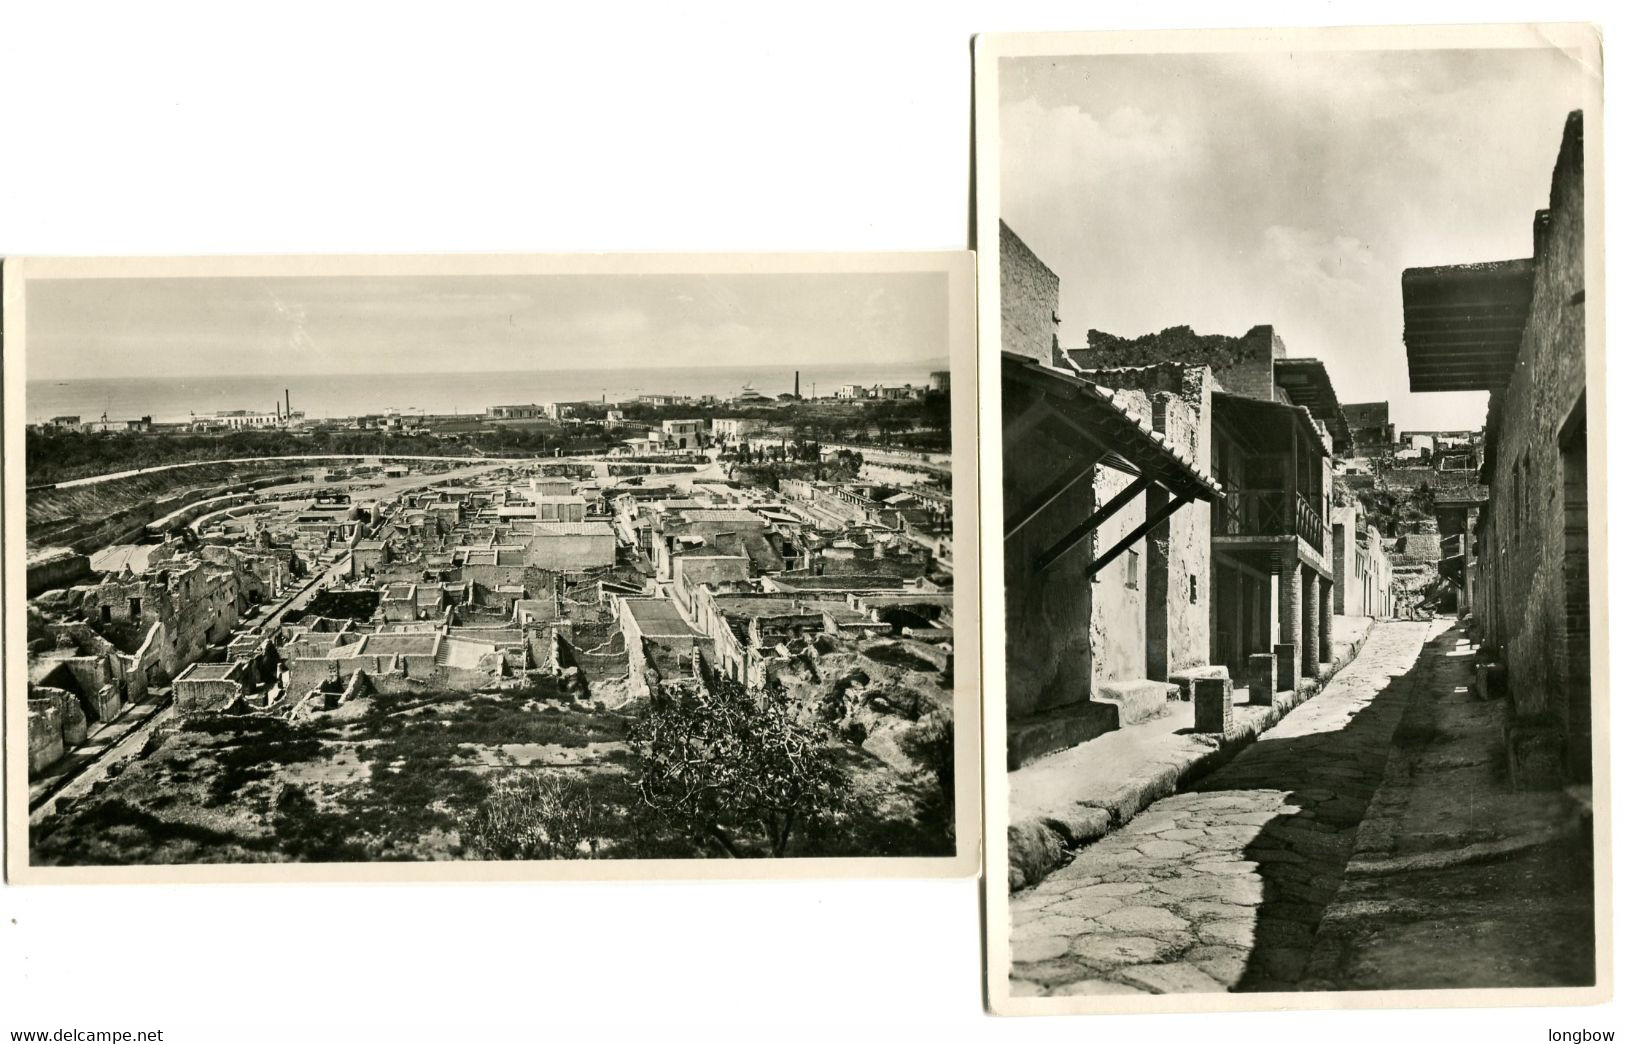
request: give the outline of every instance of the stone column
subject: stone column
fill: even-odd
[[[1320,595],[1320,617],[1319,658],[1322,663],[1331,663],[1334,655],[1333,640],[1334,617],[1332,608],[1333,590],[1329,583],[1322,581]]]
[[[1301,573],[1299,564],[1294,556],[1290,562],[1284,562],[1277,576],[1279,621],[1279,642],[1275,650],[1279,667],[1285,668],[1280,662],[1282,654],[1281,646],[1291,645],[1293,649],[1290,663],[1291,671],[1281,670],[1288,677],[1297,677],[1301,657],[1302,609]]]
[[[1306,571],[1302,603],[1304,613],[1301,672],[1304,677],[1315,677],[1318,673],[1321,627],[1321,577],[1312,571]]]

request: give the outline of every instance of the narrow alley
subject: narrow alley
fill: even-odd
[[[1370,962],[1357,960],[1365,952],[1387,952],[1369,926],[1339,916],[1337,940],[1317,946],[1317,929],[1338,898],[1366,811],[1383,782],[1391,751],[1426,744],[1439,730],[1401,724],[1408,707],[1452,697],[1470,704],[1471,669],[1449,620],[1378,622],[1362,653],[1317,695],[1225,765],[1184,791],[1154,803],[1120,830],[1082,850],[1074,861],[1032,889],[1011,897],[1014,995],[1070,995],[1372,988]],[[1365,882],[1347,914],[1394,908],[1382,893],[1406,887],[1403,874],[1373,883]],[[1431,774],[1410,772],[1394,789],[1426,791]],[[1547,984],[1521,980],[1518,969],[1501,966],[1494,985]],[[1509,795],[1521,823],[1534,817],[1527,796]],[[1384,807],[1446,804],[1385,794]],[[1385,821],[1376,848],[1405,847]],[[1400,903],[1398,923],[1415,924],[1416,902]],[[1471,934],[1457,931],[1449,937],[1458,950]],[[1483,816],[1496,819],[1496,810],[1486,803]],[[1439,764],[1461,763],[1460,751]],[[1528,940],[1527,913],[1518,926]],[[1496,768],[1480,758],[1483,773]]]

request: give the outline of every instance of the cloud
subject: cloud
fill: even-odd
[[[1321,231],[1290,226],[1270,225],[1262,233],[1265,259],[1277,276],[1313,294],[1329,305],[1343,307],[1368,292],[1374,269],[1371,246],[1354,237],[1345,235],[1329,235]]]

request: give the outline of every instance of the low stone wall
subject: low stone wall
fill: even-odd
[[[68,586],[91,575],[90,561],[88,557],[69,548],[50,548],[29,556],[27,563],[27,596],[32,597],[49,589]]]

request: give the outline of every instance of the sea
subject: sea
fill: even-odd
[[[738,367],[582,369],[267,376],[218,375],[168,378],[90,378],[27,381],[27,419],[33,424],[64,415],[119,421],[149,416],[162,423],[228,410],[274,411],[288,397],[294,411],[304,410],[307,419],[346,417],[396,410],[403,414],[477,414],[494,405],[599,400],[613,403],[653,394],[736,396],[748,385],[768,397],[793,391],[797,366],[770,364]],[[841,365],[817,364],[799,367],[802,395],[831,395],[840,384],[926,384],[931,372],[949,369],[947,359]]]

